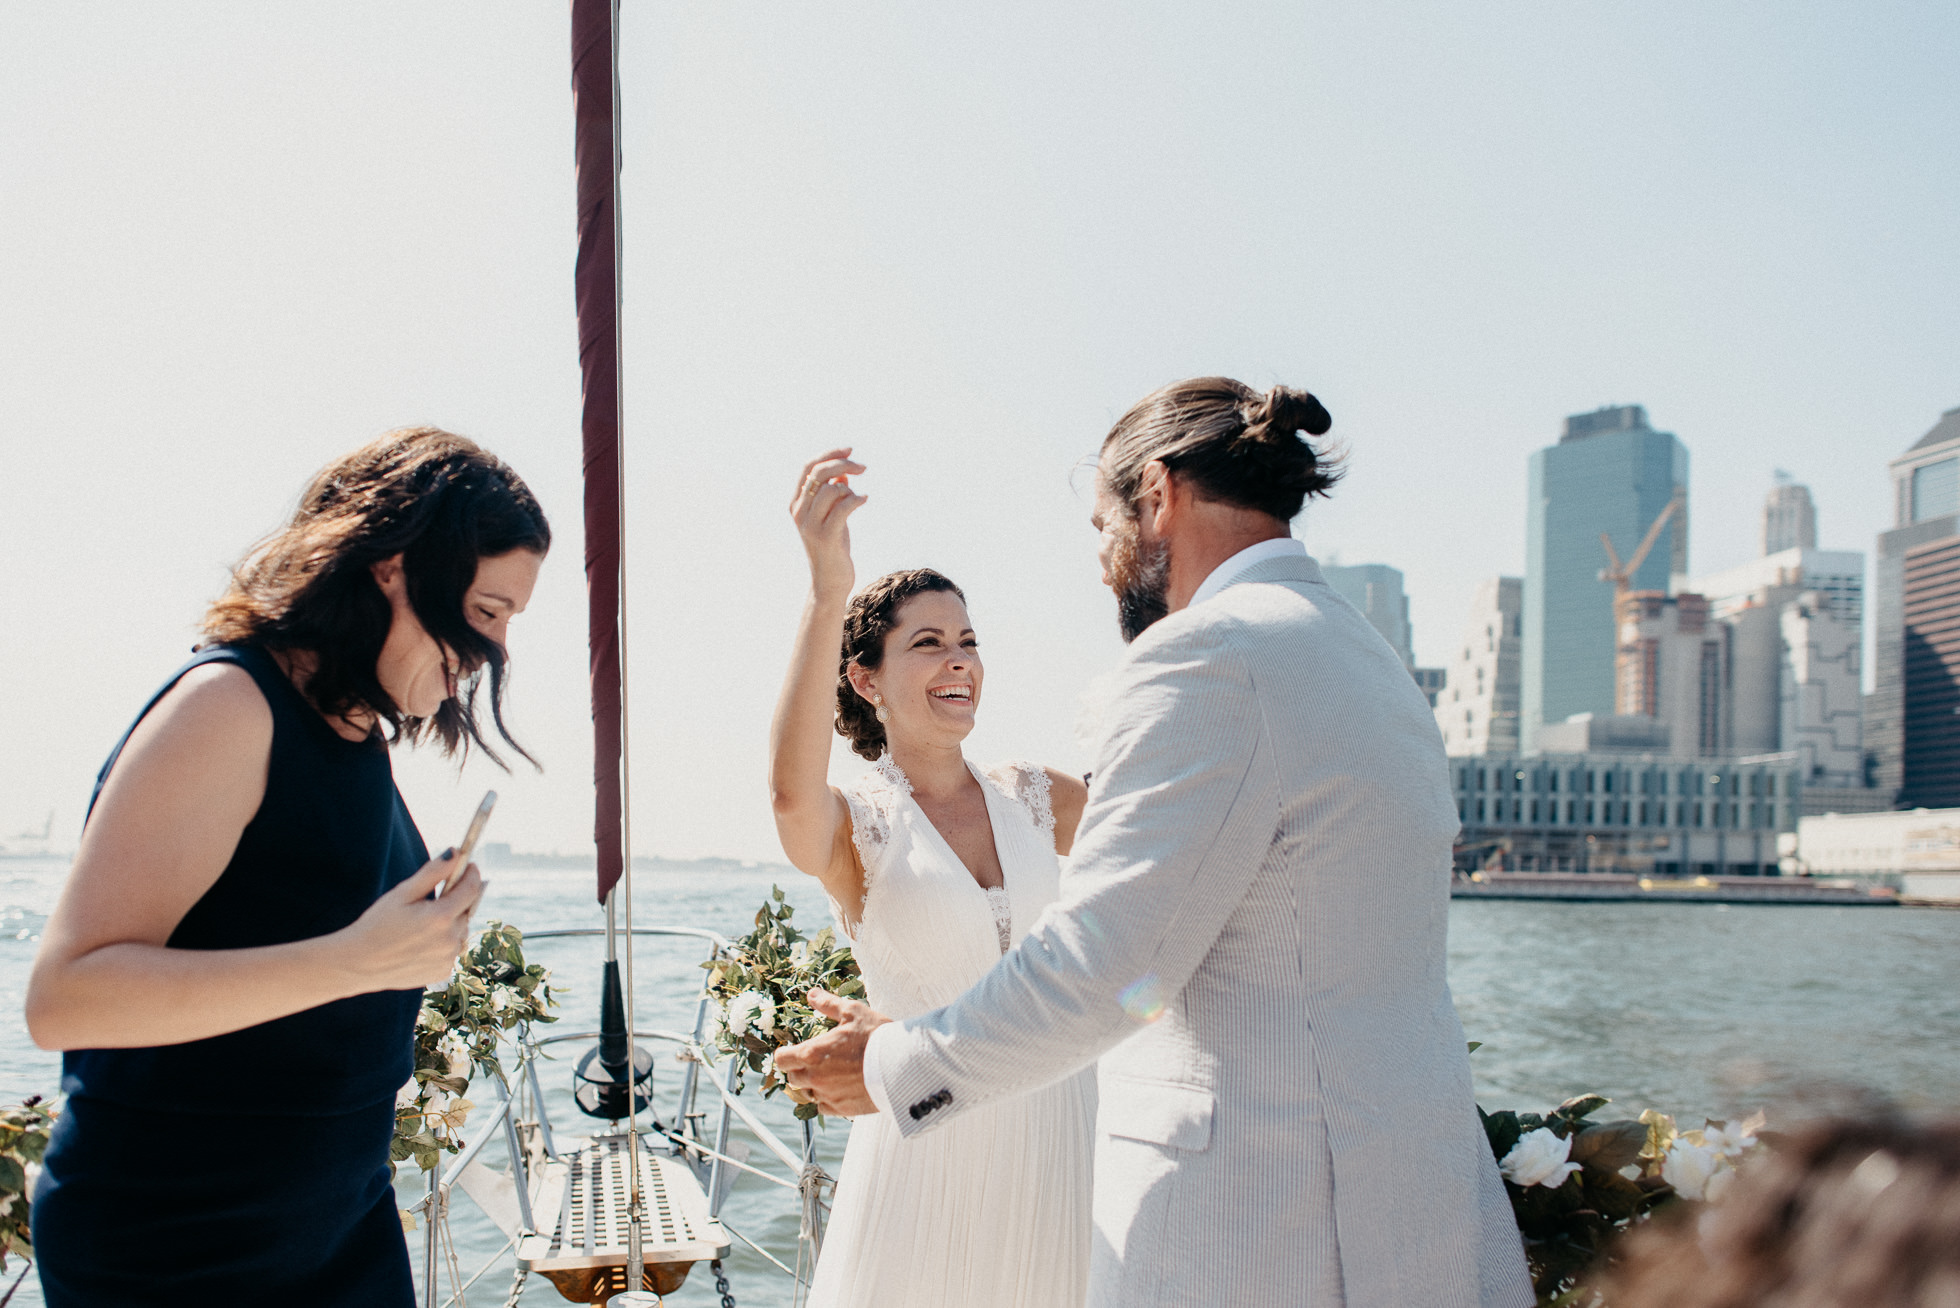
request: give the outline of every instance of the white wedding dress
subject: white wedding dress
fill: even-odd
[[[1088,1277],[1094,1071],[1090,1069],[1034,1093],[973,1109],[938,1130],[907,1142],[884,1113],[854,1119],[810,1300],[811,1308],[1082,1308]],[[849,802],[854,841],[867,875],[865,901],[854,932],[838,917],[859,961],[871,1006],[892,1019],[910,1018],[949,1003],[980,979],[1060,892],[1048,776],[1032,763],[973,770],[982,785],[1005,883],[1003,891],[982,890],[918,805],[901,770],[885,755],[870,773],[843,788]]]

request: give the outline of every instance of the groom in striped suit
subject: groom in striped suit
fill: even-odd
[[[1262,395],[1228,378],[1202,378],[1169,385],[1138,403],[1113,427],[1100,452],[1095,527],[1126,640],[1062,897],[979,984],[947,1008],[895,1025],[860,1003],[813,996],[838,1027],[777,1057],[777,1065],[831,1113],[891,1112],[908,1138],[974,1107],[1055,1081],[1100,1060],[1091,1306],[1215,1304],[1373,1308],[1525,1308],[1534,1301],[1509,1204],[1474,1109],[1465,1042],[1445,981],[1450,850],[1458,825],[1434,717],[1397,656],[1361,615],[1333,592],[1288,528],[1309,495],[1325,494],[1338,473],[1311,443],[1331,422],[1314,396],[1279,386]]]

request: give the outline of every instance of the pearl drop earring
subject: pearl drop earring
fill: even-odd
[[[883,705],[882,696],[874,695],[873,700],[876,720],[881,724],[888,723],[889,719],[888,711]]]

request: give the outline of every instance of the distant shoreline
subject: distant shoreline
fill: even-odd
[[[1453,877],[1451,896],[1460,899],[1556,900],[1622,902],[1809,905],[1876,907],[1896,907],[1901,900],[1895,889],[1839,881],[1784,877],[1657,878],[1613,873],[1482,872]]]
[[[596,862],[595,855],[513,850],[508,846],[492,842],[482,846],[478,858],[486,870],[592,870]],[[657,855],[637,855],[631,860],[635,872],[653,872],[665,870],[683,870],[775,873],[791,876],[795,871],[786,864],[715,856],[696,858],[673,858]]]
[[[595,855],[512,850],[507,846],[490,843],[481,848],[478,859],[486,869],[591,871],[595,865]],[[787,864],[713,856],[694,858],[673,858],[657,855],[637,855],[632,861],[635,872],[686,870],[774,873],[786,876],[799,875]],[[0,864],[15,863],[56,864],[73,862],[74,852],[20,852],[0,851]]]

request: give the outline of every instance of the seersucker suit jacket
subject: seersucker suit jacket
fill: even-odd
[[[1466,1044],[1444,976],[1452,842],[1459,825],[1433,714],[1402,663],[1361,614],[1330,589],[1313,560],[1301,554],[1255,564],[1215,597],[1162,619],[1132,643],[1117,671],[1062,897],[984,979],[953,1004],[880,1033],[879,1069],[901,1133],[928,1131],[972,1107],[1055,1081],[1100,1058],[1090,1304],[1386,1308],[1524,1308],[1534,1302],[1511,1209],[1475,1111]]]

